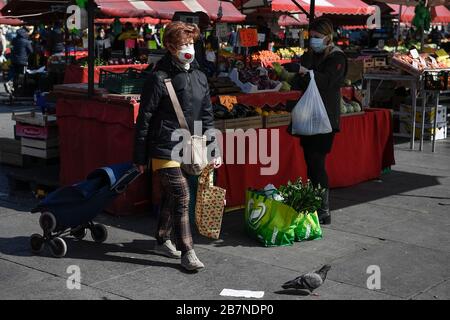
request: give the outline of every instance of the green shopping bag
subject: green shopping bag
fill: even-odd
[[[295,236],[295,241],[302,241],[318,239],[322,238],[322,229],[321,229],[317,212],[312,213],[300,213],[296,221]]]
[[[246,229],[249,234],[261,242],[265,246],[283,246],[292,245],[295,240],[295,232],[299,215],[294,209],[278,201],[268,198],[263,194],[248,189],[246,196],[246,206],[245,213]]]

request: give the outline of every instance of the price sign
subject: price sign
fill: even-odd
[[[414,50],[410,50],[410,53],[413,59],[419,59],[420,56],[417,50],[418,49],[412,49]]]
[[[251,47],[258,46],[258,34],[257,29],[252,28],[248,28],[246,29],[240,29],[239,33],[240,41],[240,45],[243,47]]]
[[[216,36],[219,38],[226,38],[228,35],[228,25],[225,23],[220,23],[216,24]]]
[[[262,33],[258,33],[258,42],[265,42],[266,39],[266,35]]]
[[[235,96],[219,96],[219,98],[220,104],[224,106],[230,111],[232,110],[235,104],[237,104],[237,97]]]
[[[299,29],[290,29],[288,35],[289,38],[294,39],[299,39],[299,35],[300,31]]]

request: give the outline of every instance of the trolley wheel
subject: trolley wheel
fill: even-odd
[[[43,212],[40,217],[39,219],[39,223],[41,227],[44,232],[53,232],[56,228],[56,219],[54,215],[52,213],[48,212]]]
[[[75,237],[78,240],[82,240],[86,237],[87,233],[87,229],[83,227],[84,228],[77,229],[73,229],[76,231],[71,231],[71,235]]]
[[[98,243],[100,243],[104,242],[107,238],[108,234],[107,230],[105,226],[101,224],[96,224],[92,226],[91,231],[91,235],[94,241]]]
[[[58,237],[54,238],[55,239],[50,240],[49,245],[51,253],[54,257],[60,258],[65,256],[67,252],[67,246],[65,242],[62,238]]]
[[[32,234],[30,238],[30,242],[31,250],[33,253],[38,254],[42,252],[44,248],[45,240],[43,236],[39,234]]]

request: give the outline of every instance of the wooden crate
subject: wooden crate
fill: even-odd
[[[55,148],[59,146],[59,142],[58,138],[54,138],[43,140],[37,139],[33,139],[22,137],[21,140],[21,145],[27,147],[35,148],[40,149],[48,149]]]
[[[232,119],[216,120],[215,123],[215,128],[223,132],[227,129],[240,129],[245,130],[249,129],[254,128],[254,129],[263,128],[263,121],[262,116],[254,116],[252,117]]]
[[[16,126],[15,127],[15,132],[16,136],[21,137],[33,138],[38,139],[47,139],[54,138],[58,136],[57,127],[53,126],[37,126],[25,124],[17,122]]]
[[[20,140],[11,139],[7,138],[0,138],[0,163],[5,164],[17,166],[24,166],[24,161],[23,157],[21,153],[21,144]]]
[[[23,147],[22,145],[21,150],[22,155],[26,155],[39,158],[46,159],[58,158],[59,156],[59,149],[57,148],[45,149],[41,149],[24,146]]]
[[[266,128],[271,128],[290,125],[291,120],[291,115],[290,113],[288,114],[282,114],[270,115],[266,117],[263,118],[263,127]]]
[[[20,114],[12,113],[12,120],[17,122],[18,123],[26,124],[28,125],[45,127],[50,126],[56,126],[56,120],[57,122],[56,116],[50,115],[44,115],[40,113],[30,112],[32,113]]]

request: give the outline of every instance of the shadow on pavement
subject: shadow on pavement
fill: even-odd
[[[92,241],[84,240],[79,241],[69,237],[65,239],[68,249],[65,258],[94,261],[104,261],[133,264],[142,266],[169,267],[185,273],[191,273],[182,268],[179,260],[174,259],[172,263],[132,257],[118,256],[113,254],[115,253],[156,255],[148,249],[154,246],[154,240],[142,241],[144,240],[135,240],[129,243],[116,244],[102,243],[96,243]],[[30,251],[29,242],[29,237],[20,236],[11,238],[0,238],[0,253],[12,256],[20,256],[24,257],[39,256],[34,254]],[[46,249],[41,255],[46,256],[50,256]],[[22,250],[16,250],[19,246]],[[147,249],[141,248],[145,245]]]
[[[284,290],[276,291],[273,293],[281,295],[288,295],[305,296],[309,296],[310,294],[310,293],[304,290],[288,289]]]
[[[413,197],[434,198],[432,197],[417,195],[405,195],[405,193],[415,190],[441,185],[438,179],[442,177],[436,176],[419,174],[392,170],[390,173],[382,175],[380,179],[362,183],[352,187],[332,189],[330,193],[330,205],[332,210],[342,209],[346,207],[366,203],[393,196],[404,196],[406,202],[408,196]],[[333,201],[333,199],[345,200],[347,201]]]

